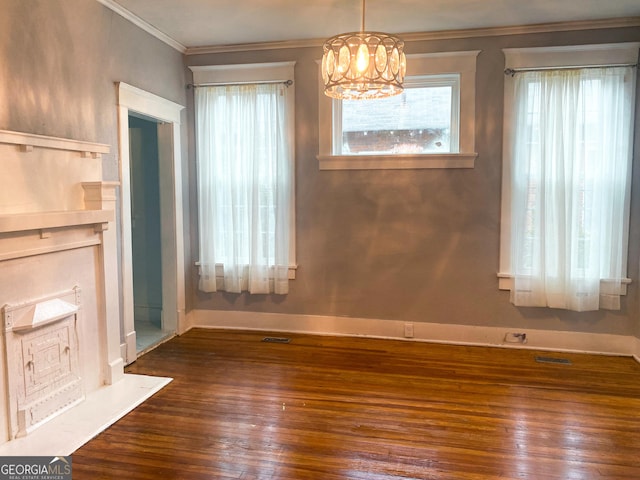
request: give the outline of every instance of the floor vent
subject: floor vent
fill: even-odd
[[[274,343],[287,344],[291,342],[291,338],[281,337],[266,337],[262,339],[262,342],[270,343]]]
[[[535,358],[536,362],[543,363],[561,364],[564,365],[571,365],[571,361],[567,359],[561,358],[552,357],[536,356]]]

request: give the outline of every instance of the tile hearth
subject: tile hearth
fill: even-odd
[[[0,445],[0,456],[66,456],[70,454],[167,385],[173,379],[166,377],[156,377],[140,375],[125,374],[123,378],[115,384],[107,386],[89,394],[82,403],[50,420],[25,437]]]

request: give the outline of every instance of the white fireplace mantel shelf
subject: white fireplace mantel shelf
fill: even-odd
[[[33,230],[46,229],[97,224],[104,224],[114,220],[114,212],[111,210],[74,210],[70,211],[44,212],[31,213],[9,214],[0,214],[0,234],[7,233]]]
[[[101,158],[102,154],[109,153],[110,149],[109,145],[63,138],[32,134],[28,133],[2,130],[0,130],[0,143],[19,145],[24,153],[33,151],[34,147],[61,150],[80,152],[83,157]]]

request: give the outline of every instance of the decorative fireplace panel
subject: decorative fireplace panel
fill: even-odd
[[[10,438],[16,438],[25,435],[42,423],[84,399],[81,377],[79,373],[78,358],[79,348],[77,330],[77,325],[80,306],[80,290],[77,288],[52,297],[15,306],[7,305],[3,307],[5,338],[9,404],[10,408]]]

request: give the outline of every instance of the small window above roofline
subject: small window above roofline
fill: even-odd
[[[395,155],[333,155],[333,112],[332,99],[324,95],[320,69],[318,65],[319,107],[319,151],[318,158],[320,170],[367,169],[413,169],[436,168],[473,168],[477,154],[475,150],[475,82],[476,62],[479,51],[463,51],[408,55],[406,82],[411,83],[413,77],[448,74],[460,74],[459,153]]]

